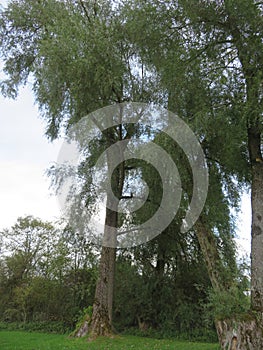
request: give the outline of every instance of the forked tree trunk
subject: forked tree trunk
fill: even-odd
[[[122,193],[124,173],[121,171],[121,167],[117,167],[113,173],[109,172],[112,176],[111,184],[113,192],[108,193],[107,196],[105,223],[101,254],[99,266],[98,277],[95,293],[92,316],[88,329],[82,331],[82,325],[80,329],[82,336],[89,334],[89,338],[92,340],[99,336],[112,336],[113,334],[112,322],[113,294],[114,289],[115,267],[117,240],[118,210],[119,201]],[[114,162],[111,163],[111,159],[108,159],[108,164],[109,168]]]
[[[123,140],[122,123],[121,125],[122,115],[120,113],[120,123],[118,133],[118,137],[116,140],[116,130],[112,128],[102,131],[106,139],[107,151],[106,149],[107,159],[108,173],[111,189],[108,190],[107,197],[105,224],[100,261],[94,301],[91,321],[88,330],[82,333],[82,336],[89,333],[90,339],[94,339],[99,336],[110,336],[114,335],[112,323],[114,282],[117,240],[118,214],[118,209],[119,203],[122,197],[125,175],[124,158],[124,152],[127,145],[128,141],[119,144],[115,142]],[[131,135],[127,133],[126,137],[128,140]]]

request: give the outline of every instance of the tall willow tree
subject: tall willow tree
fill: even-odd
[[[94,1],[23,0],[19,1],[10,1],[7,8],[1,10],[0,23],[0,38],[1,56],[4,62],[4,70],[7,76],[6,80],[1,82],[1,91],[4,96],[16,98],[20,86],[30,81],[40,111],[47,124],[46,135],[52,140],[60,136],[61,131],[67,133],[71,126],[91,112],[105,106],[126,101],[142,99],[142,95],[147,89],[147,78],[145,77],[143,90],[138,74],[132,71],[131,64],[134,54],[131,46],[124,36],[118,10],[111,2],[106,0]],[[93,336],[110,334],[112,330],[111,325],[115,255],[116,248],[102,247],[101,260],[94,304],[91,331]],[[132,130],[120,125],[107,129],[101,136],[101,141],[108,147],[125,137],[130,137]],[[117,167],[113,173],[114,188],[116,196],[121,198],[124,174],[121,167]],[[106,224],[116,230],[117,220],[117,209],[106,211]]]
[[[234,178],[241,185],[249,181],[251,188],[252,221],[251,240],[251,309],[252,313],[228,320],[221,320],[217,322],[218,333],[222,349],[263,349],[262,323],[263,317],[263,205],[263,197],[262,118],[262,85],[263,51],[262,36],[263,32],[262,13],[262,2],[253,0],[235,1],[231,0],[213,1],[194,1],[190,0],[172,1],[167,0],[162,2],[154,1],[150,4],[140,1],[131,1],[126,11],[131,38],[137,45],[139,51],[149,65],[154,66],[168,95],[169,109],[174,110],[191,124],[197,133],[206,153],[208,161],[223,176],[222,187],[229,188],[229,181]],[[205,258],[212,283],[215,289],[229,290],[231,286],[227,283],[222,275],[221,260],[214,243],[214,239],[206,219],[207,212],[204,211],[196,226],[197,233]]]

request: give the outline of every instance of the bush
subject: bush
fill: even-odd
[[[217,334],[215,329],[208,329],[204,328],[200,329],[194,329],[191,333],[187,332],[178,332],[174,330],[168,329],[169,330],[164,329],[158,330],[151,328],[145,331],[140,331],[137,327],[133,327],[125,330],[120,334],[127,335],[158,339],[174,339],[184,341],[192,341],[209,343],[218,342]]]
[[[211,314],[214,319],[224,319],[233,317],[245,313],[249,310],[250,306],[250,302],[248,296],[245,295],[242,289],[235,287],[233,287],[228,290],[221,291],[217,291],[211,290],[209,296],[209,302],[207,305],[208,315]]]
[[[17,322],[21,321],[20,313],[19,310],[18,310],[14,308],[9,308],[5,310],[3,316],[3,320],[7,322]]]
[[[54,333],[57,334],[65,334],[70,333],[71,330],[68,325],[63,322],[47,322],[43,321],[41,322],[28,322],[24,323],[20,322],[0,322],[0,330],[10,330],[8,331],[22,330],[30,332]]]

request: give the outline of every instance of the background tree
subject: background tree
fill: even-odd
[[[96,251],[91,251],[91,247],[83,244],[77,249],[68,238],[69,234],[59,226],[55,228],[51,223],[28,216],[17,220],[14,226],[1,232],[0,236],[3,241],[3,253],[0,260],[0,277],[1,321],[10,322],[22,322],[26,328],[26,323],[32,324],[32,329],[50,331],[54,330],[61,332],[72,330],[82,310],[93,303],[97,273]]]
[[[51,258],[55,248],[58,239],[55,228],[50,223],[41,221],[30,216],[22,218],[18,218],[17,222],[11,229],[7,229],[0,233],[3,240],[4,253],[2,255],[2,273],[3,293],[9,293],[3,314],[6,319],[27,321],[32,317],[32,310],[37,306],[30,300],[34,292],[33,281],[41,280],[43,276],[48,276],[50,271]],[[44,313],[46,308],[41,311]]]
[[[226,187],[234,177],[241,185],[249,180],[251,185],[252,215],[251,305],[251,309],[257,312],[260,320],[262,316],[262,223],[261,219],[262,211],[262,162],[262,40],[262,3],[255,1],[242,1],[238,2],[226,1],[198,2],[189,1],[169,2],[154,2],[150,5],[138,1],[129,3],[134,11],[127,10],[127,16],[130,20],[131,37],[135,40],[142,55],[149,65],[154,66],[169,97],[169,109],[175,110],[193,126],[205,150],[209,161],[223,176],[222,186]],[[223,349],[228,347],[236,336],[242,349],[249,346],[255,349],[262,347],[262,335],[261,324],[253,317],[247,321],[240,322],[237,330],[233,331],[234,324],[230,321],[225,323],[225,328],[222,323],[218,323],[219,338]],[[197,224],[199,238],[214,286],[220,287],[222,282],[221,273],[217,267],[220,262],[212,237],[208,233],[206,219]],[[250,337],[245,336],[251,327],[254,334]],[[145,18],[152,19],[146,23]],[[140,36],[141,31],[146,35]]]

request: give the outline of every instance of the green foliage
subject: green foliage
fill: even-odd
[[[124,251],[118,255],[114,310],[114,325],[121,332],[138,326],[138,320],[147,327],[139,332],[145,335],[163,337],[179,337],[181,333],[188,339],[200,339],[201,333],[205,334],[209,331],[214,332],[213,327],[205,325],[203,317],[203,305],[206,301],[206,293],[202,292],[210,286],[207,274],[203,264],[199,248],[192,236],[191,241],[187,243],[187,237],[178,237],[173,233],[176,225],[155,240],[145,245],[131,251]],[[15,271],[19,271],[20,262],[19,257],[24,254],[21,248],[18,254],[12,255],[12,250],[1,260],[0,277],[1,319],[9,327],[20,329],[57,332],[77,328],[87,316],[91,317],[91,307],[86,308],[93,303],[97,273],[97,263],[90,245],[79,237],[77,240],[72,230],[68,227],[61,231],[55,230],[57,236],[54,244],[45,258],[36,250],[34,255],[40,257],[37,264],[30,266],[30,274],[24,275]],[[37,232],[28,221],[20,230],[16,230],[17,235],[27,238],[26,242],[30,243],[31,231]],[[54,232],[54,228],[50,227],[51,231],[45,231],[44,241]],[[9,244],[10,249],[17,249],[15,244]],[[19,244],[24,248],[23,239],[19,239]],[[32,249],[34,240],[39,236],[35,235],[30,248]],[[40,239],[38,247],[43,246]],[[181,255],[181,248],[186,255]],[[169,268],[165,273],[165,266]]]
[[[30,348],[35,348],[39,350],[61,350],[65,349],[72,350],[86,350],[87,348],[91,350],[105,349],[118,350],[126,350],[137,349],[146,350],[150,349],[163,350],[171,350],[175,349],[186,350],[218,350],[218,344],[213,344],[181,342],[172,340],[159,340],[128,336],[123,337],[117,336],[112,339],[106,338],[101,338],[87,344],[87,339],[69,339],[64,336],[54,335],[48,335],[35,333],[13,332],[7,332],[1,331],[0,336],[0,342],[1,350],[13,350],[14,348],[18,350],[27,350]]]
[[[203,328],[203,329],[193,329],[190,335],[189,332],[183,332],[176,334],[173,330],[168,328],[166,329],[158,330],[150,328],[146,331],[142,331],[135,327],[124,330],[121,334],[124,336],[133,336],[147,338],[173,340],[175,339],[179,341],[197,342],[212,343],[216,343],[218,339],[217,337],[216,330],[214,329]]]
[[[93,253],[87,245],[73,245],[68,236],[64,236],[65,232],[30,217],[18,220],[12,229],[3,231],[5,245],[4,254],[1,259],[0,270],[0,307],[1,315],[0,320],[7,322],[21,322],[21,327],[31,327],[32,322],[40,325],[38,329],[48,329],[48,324],[56,322],[64,326],[56,326],[56,330],[73,329],[80,310],[93,302],[97,272]]]
[[[31,1],[11,1],[8,7],[1,12],[0,27],[0,45],[5,64],[4,70],[8,77],[1,85],[2,93],[7,96],[16,97],[19,86],[26,83],[30,73],[34,80],[33,87],[37,102],[43,115],[47,121],[47,135],[52,139],[58,137],[61,129],[68,130],[68,128],[90,112],[107,105],[124,100],[141,100],[143,92],[146,97],[148,91],[144,93],[139,76],[130,66],[135,56],[134,51],[122,29],[123,21],[119,12],[113,10],[111,1],[99,1],[95,7],[91,3],[48,0],[44,5]],[[144,76],[144,89],[147,89],[147,82],[152,80]]]
[[[239,286],[239,288],[233,286],[230,290],[219,291],[211,290],[209,296],[209,302],[206,306],[210,311],[215,319],[221,320],[234,317],[238,318],[240,315],[244,314],[249,310],[250,306],[250,299]]]
[[[86,321],[87,322],[89,326],[90,325],[92,317],[92,312],[93,308],[92,306],[88,306],[82,310],[81,311],[79,316],[74,330],[71,334],[71,336],[75,336],[79,330],[83,325]]]
[[[67,324],[62,321],[37,321],[33,322],[28,322],[24,323],[18,322],[0,322],[0,331],[6,330],[7,331],[18,331],[36,332],[53,334],[68,334],[71,330],[71,328]]]
[[[48,274],[49,262],[54,252],[54,248],[58,241],[58,233],[51,223],[47,222],[43,222],[39,219],[30,216],[22,217],[18,218],[16,223],[9,229],[3,230],[0,234],[3,239],[4,243],[2,248],[5,259],[6,267],[6,274],[15,281],[21,283],[34,275],[41,274]]]
[[[191,245],[192,251],[183,258],[173,239],[167,235],[163,235],[139,248],[134,250],[134,260],[131,253],[125,252],[119,256],[117,261],[115,295],[114,310],[114,325],[118,330],[133,334],[138,335],[179,338],[183,335],[185,339],[192,340],[209,334],[215,340],[215,333],[212,316],[210,320],[210,325],[207,321],[207,316],[205,312],[205,305],[207,301],[207,295],[206,290],[210,289],[210,283],[200,254],[195,256],[194,244]],[[166,259],[162,270],[160,270],[160,262],[156,262],[153,258],[158,250],[158,245],[162,244],[162,250],[166,246],[165,253]]]

